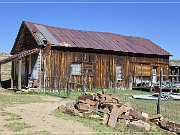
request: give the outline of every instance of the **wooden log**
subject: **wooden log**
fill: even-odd
[[[116,125],[118,116],[118,107],[117,109],[116,105],[114,105],[110,114],[110,116],[108,122],[108,126],[113,127]]]
[[[137,111],[130,109],[129,114],[129,115],[134,117],[138,119],[138,120],[147,121],[147,118],[143,117],[141,113]]]

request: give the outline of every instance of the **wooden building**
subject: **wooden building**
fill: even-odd
[[[84,83],[88,89],[97,88],[109,88],[130,89],[138,84],[148,83],[151,85],[159,80],[158,75],[162,66],[165,75],[169,75],[169,59],[170,53],[169,53],[148,39],[104,32],[97,32],[59,28],[28,22],[22,22],[20,29],[13,47],[11,53],[12,56],[0,62],[0,65],[12,61],[12,81],[11,86],[21,89],[23,87],[37,87],[41,89],[45,88],[64,89],[68,88],[67,82],[70,82],[70,87],[73,89],[81,89]],[[166,76],[164,79],[168,79]]]
[[[171,66],[169,66],[170,72],[170,78],[169,76],[170,82],[173,84],[171,85],[176,84],[180,84],[180,61],[176,60],[171,60],[169,65]]]

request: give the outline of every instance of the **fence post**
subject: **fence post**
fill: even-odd
[[[70,91],[71,87],[70,89],[71,79],[71,73],[70,73],[68,78],[67,87],[67,96],[69,99],[70,95],[70,93],[71,89]]]
[[[161,66],[160,75],[160,87],[158,96],[157,109],[157,114],[160,114],[160,105],[162,92],[162,88],[163,76],[163,70]]]
[[[58,79],[58,91],[60,97],[60,95],[61,83],[61,76],[59,76]]]
[[[83,83],[82,92],[86,92],[85,91],[87,84],[87,78],[88,70],[86,70],[83,78]]]

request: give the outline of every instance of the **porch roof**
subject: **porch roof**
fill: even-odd
[[[35,53],[36,53],[40,50],[37,48],[29,50],[24,50],[18,53],[4,59],[0,61],[0,64],[4,64],[12,61],[16,59],[17,58],[21,58],[29,55]]]

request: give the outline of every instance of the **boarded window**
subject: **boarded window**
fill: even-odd
[[[116,65],[116,78],[117,82],[118,80],[122,80],[122,65]]]
[[[80,75],[81,73],[81,64],[71,64],[71,74],[74,75]]]

